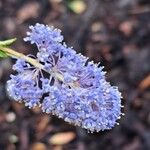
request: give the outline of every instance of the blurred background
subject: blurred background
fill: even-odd
[[[36,47],[23,42],[22,38],[25,37],[29,25],[33,25],[38,22],[54,26],[61,29],[66,42],[69,46],[73,46],[75,50],[87,56],[96,62],[101,62],[107,72],[107,80],[113,85],[117,85],[122,93],[123,96],[122,103],[124,107],[122,111],[126,114],[119,121],[120,125],[115,127],[111,130],[92,134],[81,128],[70,125],[62,120],[52,116],[44,114],[37,108],[31,110],[27,108],[22,104],[19,104],[9,99],[5,90],[6,84],[10,74],[13,73],[12,64],[16,61],[9,58],[0,60],[0,150],[101,150],[150,150],[150,1],[148,0],[0,0],[0,40],[16,37],[19,38],[12,48],[25,54],[36,52]]]

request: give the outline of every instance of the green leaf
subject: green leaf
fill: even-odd
[[[68,4],[68,6],[74,13],[79,14],[80,14],[85,11],[86,7],[87,7],[84,1],[80,0],[72,0],[74,1],[69,1]]]
[[[4,52],[0,50],[0,57],[5,58],[9,56]]]
[[[6,46],[4,47],[12,45],[16,40],[16,38],[12,38],[14,39],[9,39],[4,41],[0,41],[0,46]]]

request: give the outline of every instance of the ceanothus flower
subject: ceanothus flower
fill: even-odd
[[[49,27],[47,24],[46,26],[42,24],[37,23],[35,26],[31,26],[28,28],[30,28],[32,32],[27,32],[28,37],[24,38],[25,41],[31,41],[31,44],[35,44],[34,43],[39,47],[37,48],[44,48],[42,47],[46,48],[50,46],[48,45],[54,42],[62,42],[63,40],[63,36],[61,34],[61,30],[57,29],[53,27]]]
[[[110,85],[105,79],[105,72],[103,71],[103,67],[99,66],[99,64],[95,64],[86,57],[81,54],[77,54],[73,48],[68,48],[64,42],[63,44],[63,37],[61,34],[60,30],[41,24],[37,24],[34,26],[30,26],[31,32],[27,32],[27,37],[23,40],[30,41],[32,45],[35,43],[38,49],[36,58],[37,62],[42,64],[43,68],[41,69],[31,65],[23,60],[18,59],[16,63],[13,68],[17,71],[17,75],[11,76],[12,79],[8,81],[8,89],[11,96],[17,101],[22,101],[31,108],[37,105],[40,106],[42,111],[48,113],[55,115],[74,125],[80,126],[92,132],[101,130],[110,129],[115,126],[117,119],[119,119],[121,114],[121,95],[117,87]]]
[[[41,96],[42,98],[43,93],[42,89],[39,88],[36,82],[36,80],[34,76],[34,72],[29,70],[18,74],[19,75],[13,76],[15,75],[11,75],[11,80],[7,81],[7,89],[9,96],[13,98],[16,101],[20,102],[24,102],[26,107],[27,105],[30,109],[31,108],[38,105],[40,102]]]

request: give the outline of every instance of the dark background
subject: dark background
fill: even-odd
[[[109,131],[103,131],[92,134],[81,128],[70,125],[62,120],[52,116],[44,114],[37,108],[31,110],[27,108],[22,104],[18,104],[8,98],[5,90],[6,82],[13,71],[11,67],[15,61],[11,59],[0,59],[0,150],[86,150],[145,150],[150,150],[150,0],[80,0],[78,4],[75,0],[4,0],[0,0],[0,40],[16,37],[19,38],[12,48],[25,54],[36,52],[36,47],[30,45],[23,42],[22,38],[25,37],[28,30],[28,26],[37,22],[55,26],[61,29],[67,44],[74,47],[76,51],[85,55],[96,62],[101,62],[107,72],[107,81],[110,81],[112,85],[117,85],[123,96],[122,103],[124,107],[122,111],[126,114],[119,121],[120,125]],[[63,135],[59,134],[63,132]]]

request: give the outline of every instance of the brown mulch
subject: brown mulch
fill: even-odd
[[[37,108],[31,110],[27,108],[22,104],[16,103],[8,97],[5,90],[6,86],[6,82],[9,78],[9,75],[13,72],[11,67],[14,62],[12,59],[6,59],[0,60],[0,150],[98,150],[102,149],[107,150],[150,150],[150,18],[150,0],[83,0],[86,9],[83,12],[77,13],[69,7],[69,0],[0,0],[0,40],[16,37],[19,38],[13,48],[20,52],[27,54],[32,53],[34,54],[36,50],[34,46],[24,43],[22,39],[24,37],[29,25],[37,23],[37,22],[52,25],[61,29],[69,46],[73,46],[77,51],[87,56],[97,62],[101,62],[107,72],[107,80],[118,86],[123,96],[122,103],[124,107],[122,111],[126,114],[119,121],[120,125],[109,131],[103,131],[92,134],[81,128],[70,125],[56,117],[44,114]]]

